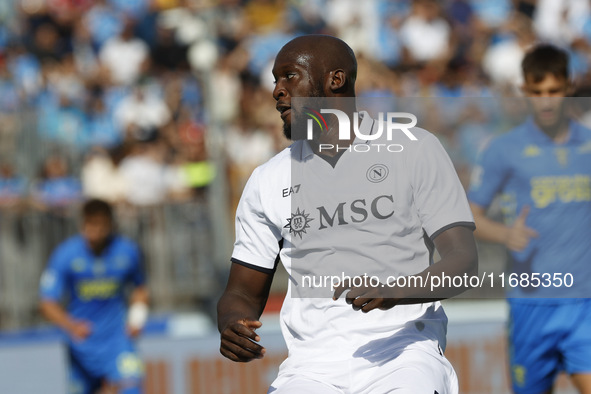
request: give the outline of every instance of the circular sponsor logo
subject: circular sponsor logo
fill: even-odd
[[[371,166],[368,170],[366,174],[367,178],[370,182],[377,183],[383,181],[388,175],[389,171],[387,167],[385,165],[381,164],[376,164]]]
[[[306,234],[306,229],[310,227],[309,224],[314,218],[309,218],[310,214],[306,214],[304,210],[300,211],[298,207],[295,213],[291,213],[291,218],[287,218],[288,223],[283,227],[289,229],[289,232],[295,235],[300,237],[302,240],[302,234]]]

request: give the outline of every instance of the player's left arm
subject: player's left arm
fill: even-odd
[[[149,312],[149,294],[147,286],[144,285],[134,288],[130,296],[130,302],[127,325],[128,334],[132,337],[137,337],[141,332],[146,324]]]
[[[149,313],[149,302],[150,300],[148,288],[146,284],[145,275],[142,266],[143,259],[139,248],[135,247],[132,254],[134,264],[131,273],[131,281],[134,286],[129,299],[129,307],[127,321],[127,330],[129,335],[135,338],[141,333],[147,321]]]
[[[468,281],[462,280],[461,286],[454,285],[455,281],[437,281],[444,277],[456,278],[455,277],[468,278],[478,274],[478,258],[477,249],[473,233],[473,228],[462,226],[455,226],[442,232],[432,240],[441,257],[440,261],[431,265],[422,272],[413,276],[422,278],[417,282],[424,286],[410,286],[400,288],[396,304],[410,304],[436,301],[453,297],[462,293],[470,288]],[[437,278],[436,281],[430,278]],[[431,285],[438,284],[438,286]]]
[[[432,278],[443,278],[444,274],[449,277],[467,277],[477,274],[478,268],[477,251],[473,235],[474,223],[464,191],[459,181],[452,162],[439,141],[432,135],[423,135],[416,148],[414,154],[410,154],[406,164],[416,211],[427,237],[431,240],[441,257],[439,262],[431,265],[421,272],[406,277],[406,281],[396,281],[397,284],[406,282],[406,286],[393,286],[385,284],[379,286],[350,288],[345,300],[355,308],[367,312],[374,309],[388,309],[398,304],[411,304],[428,302],[452,297],[466,290],[467,286],[454,287],[453,282],[447,287]],[[339,287],[333,295],[337,300],[347,288]]]
[[[402,287],[376,286],[368,287],[364,286],[358,287],[343,286],[336,288],[333,299],[338,299],[345,290],[349,290],[345,298],[347,303],[352,305],[353,309],[368,312],[374,309],[386,310],[398,305],[423,303],[436,301],[453,297],[469,289],[469,281],[463,280],[460,286],[454,286],[455,281],[437,281],[432,278],[455,277],[468,278],[478,273],[478,256],[472,228],[461,226],[455,226],[442,232],[434,239],[434,243],[441,257],[439,262],[431,265],[423,271],[408,277],[404,282],[410,285]]]

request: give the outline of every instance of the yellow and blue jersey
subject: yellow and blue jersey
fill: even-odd
[[[506,224],[511,225],[525,205],[531,208],[525,224],[538,232],[539,236],[532,239],[526,249],[520,252],[511,252],[514,272],[543,273],[571,273],[575,284],[570,287],[540,286],[534,289],[515,289],[509,296],[517,298],[542,298],[587,297],[589,292],[584,284],[591,280],[591,250],[589,246],[589,233],[591,222],[591,131],[575,121],[570,121],[568,141],[559,145],[548,136],[534,123],[532,118],[513,130],[493,140],[482,153],[474,170],[468,196],[471,202],[483,207],[488,207],[496,196],[500,194],[500,205]]]
[[[91,350],[95,347],[104,348],[105,344],[119,336],[125,336],[125,326],[126,306],[124,294],[125,285],[130,284],[140,286],[144,284],[145,280],[141,265],[141,253],[135,243],[121,236],[112,236],[107,246],[100,255],[94,255],[81,235],[77,235],[67,240],[57,247],[50,258],[48,266],[43,274],[41,282],[41,299],[58,301],[66,294],[69,299],[67,310],[74,319],[89,321],[92,327],[92,333],[86,341],[71,343],[74,347]]]

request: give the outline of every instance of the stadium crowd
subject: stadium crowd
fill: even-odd
[[[520,81],[520,63],[526,47],[541,39],[569,49],[573,74],[581,87],[591,81],[591,6],[587,0],[363,0],[7,0],[0,2],[0,207],[13,212],[17,206],[31,211],[59,213],[80,202],[85,197],[98,197],[132,207],[146,207],[201,198],[217,172],[228,177],[231,205],[235,206],[246,181],[253,169],[288,144],[281,135],[281,122],[270,94],[274,86],[270,71],[275,54],[286,42],[297,35],[313,33],[336,35],[348,43],[359,57],[358,97],[488,97],[511,94]],[[478,126],[487,114],[470,111],[462,118],[463,128],[456,123],[429,128],[441,136],[465,185],[478,148],[496,129]],[[217,168],[211,163],[221,154],[228,168]]]

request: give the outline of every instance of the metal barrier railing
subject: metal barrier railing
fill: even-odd
[[[207,203],[201,200],[178,203],[172,203],[146,208],[127,208],[119,210],[117,219],[119,231],[139,244],[144,254],[144,261],[154,310],[168,311],[193,310],[201,305],[206,307],[213,303],[220,290],[220,264],[213,260],[212,226]],[[73,209],[63,213],[30,211],[18,212],[4,211],[0,213],[0,329],[12,329],[25,327],[39,322],[38,305],[38,289],[40,276],[54,247],[69,236],[77,232],[77,212]]]

